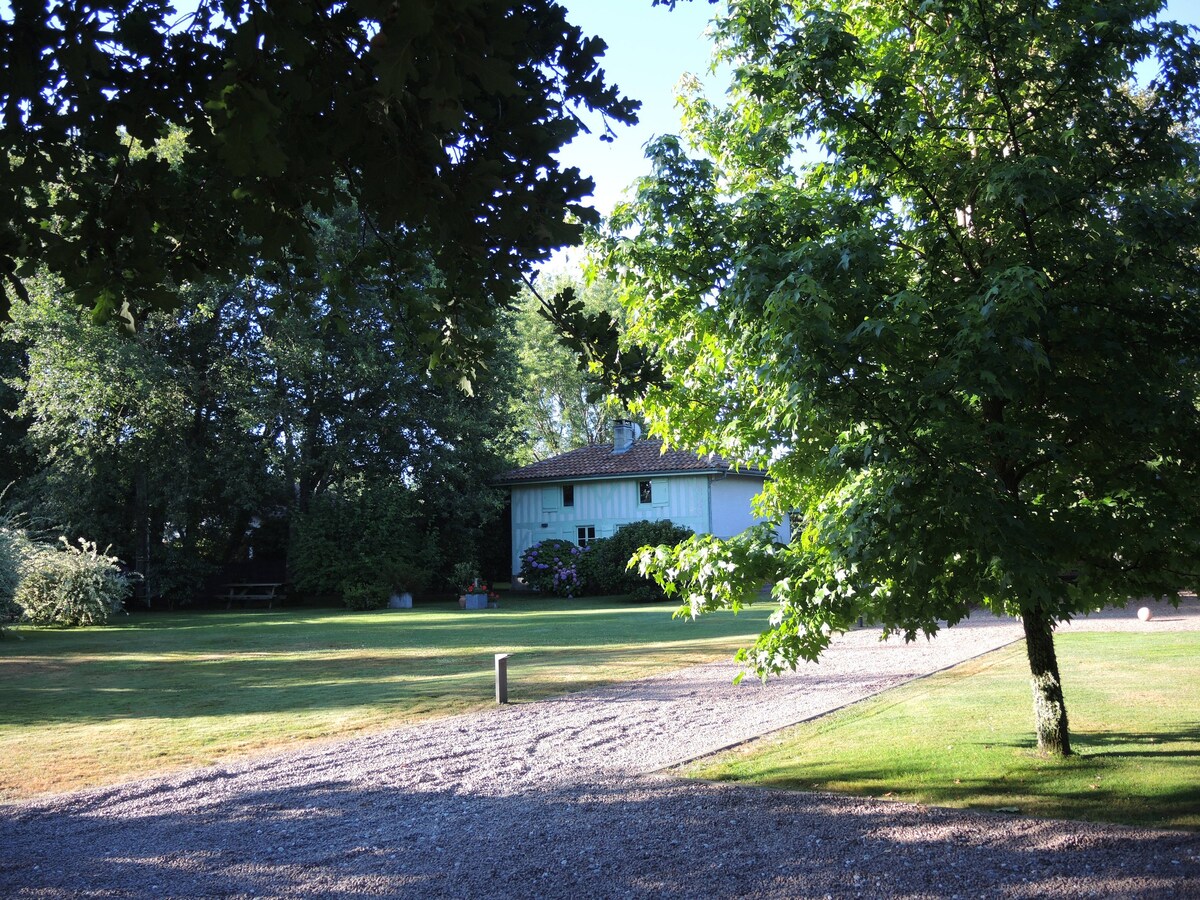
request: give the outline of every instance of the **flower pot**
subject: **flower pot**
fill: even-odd
[[[478,594],[465,594],[465,609],[487,609],[487,593],[482,593]]]

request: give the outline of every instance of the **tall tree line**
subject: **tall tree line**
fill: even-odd
[[[316,266],[261,263],[248,277],[181,287],[175,310],[149,314],[133,334],[95,326],[48,273],[33,280],[28,302],[16,301],[5,336],[15,365],[5,384],[18,419],[8,419],[6,441],[27,455],[9,500],[27,510],[31,518],[106,543],[145,576],[148,597],[186,601],[205,574],[254,553],[287,559],[293,578],[314,593],[366,593],[385,600],[389,590],[430,586],[454,563],[477,555],[481,524],[495,517],[503,500],[486,479],[513,456],[515,360],[501,323],[485,338],[473,391],[429,374],[421,335],[430,325],[404,318],[403,297],[426,289],[433,268],[416,265],[414,253],[402,268],[350,205],[319,221]]]

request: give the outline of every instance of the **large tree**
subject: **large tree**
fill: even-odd
[[[717,26],[718,53],[736,69],[731,102],[719,107],[692,92],[684,119],[695,153],[673,138],[653,146],[654,171],[613,218],[607,262],[623,274],[632,340],[655,350],[664,379],[642,393],[642,409],[659,436],[770,470],[763,506],[778,517],[795,511],[803,526],[785,547],[761,529],[730,540],[698,539],[674,552],[646,553],[645,564],[685,588],[692,612],[738,604],[769,579],[780,611],[745,660],[763,674],[812,658],[861,615],[909,638],[961,621],[973,604],[1023,619],[1032,676],[1038,745],[1048,753],[1070,753],[1068,723],[1053,641],[1055,623],[1133,596],[1175,596],[1195,578],[1200,537],[1200,418],[1197,413],[1200,333],[1200,202],[1195,135],[1200,59],[1189,30],[1158,19],[1160,0],[824,0],[735,0]]]
[[[583,35],[554,0],[365,0],[309,2],[202,0],[185,16],[164,0],[112,0],[106,3],[11,2],[0,10],[0,148],[0,321],[12,296],[24,296],[28,277],[42,267],[61,279],[67,294],[102,318],[118,316],[135,326],[153,309],[175,306],[183,282],[241,274],[263,261],[314,261],[313,218],[351,199],[402,267],[431,252],[438,275],[421,294],[391,297],[399,311],[433,326],[419,335],[429,356],[459,356],[468,371],[477,354],[473,339],[514,296],[519,275],[577,236],[593,212],[580,204],[592,185],[577,169],[562,169],[553,155],[585,127],[580,117],[594,110],[603,124],[632,121],[637,104],[620,97],[597,66],[604,42]],[[156,143],[183,132],[189,165],[173,165]],[[245,254],[245,239],[255,241],[254,255]]]
[[[475,550],[479,524],[499,508],[502,497],[485,482],[512,454],[508,410],[517,379],[510,341],[495,340],[487,371],[471,395],[427,372],[427,355],[413,331],[395,317],[389,298],[421,291],[429,271],[400,273],[351,206],[321,219],[315,234],[319,275],[300,267],[263,265],[251,276],[225,283],[202,283],[181,292],[179,310],[152,312],[133,335],[94,326],[51,276],[30,280],[30,302],[16,301],[2,348],[17,348],[26,361],[12,382],[36,470],[18,481],[10,496],[35,519],[109,545],[145,577],[139,584],[149,598],[187,599],[207,570],[239,560],[251,545],[259,558],[288,555],[298,582],[315,592],[332,593],[346,586],[375,589],[375,603],[404,575],[411,589]],[[357,541],[313,559],[316,546],[328,549],[340,526]]]
[[[514,423],[525,434],[518,461],[524,464],[611,439],[609,432],[614,411],[605,398],[600,378],[589,370],[586,361],[561,341],[548,310],[567,302],[576,302],[582,314],[610,323],[620,317],[620,309],[611,285],[601,280],[584,284],[577,278],[563,274],[530,287],[523,296],[512,322],[522,390],[512,404],[511,413]]]

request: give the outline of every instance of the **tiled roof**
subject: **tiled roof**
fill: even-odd
[[[691,452],[683,450],[669,450],[663,454],[661,441],[653,439],[642,439],[634,442],[626,452],[617,454],[610,443],[585,447],[501,474],[493,480],[498,484],[506,484],[615,476],[646,475],[673,473],[725,472],[730,471],[730,464],[714,453],[702,458]],[[746,474],[763,475],[757,470],[744,470]]]

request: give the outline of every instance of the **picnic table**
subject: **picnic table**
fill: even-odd
[[[272,608],[275,599],[282,599],[284,592],[284,584],[280,582],[231,582],[224,585],[221,592],[216,595],[219,599],[226,599],[226,608],[230,609],[234,601],[240,601],[241,605],[245,606],[247,601],[267,601],[268,609]]]

